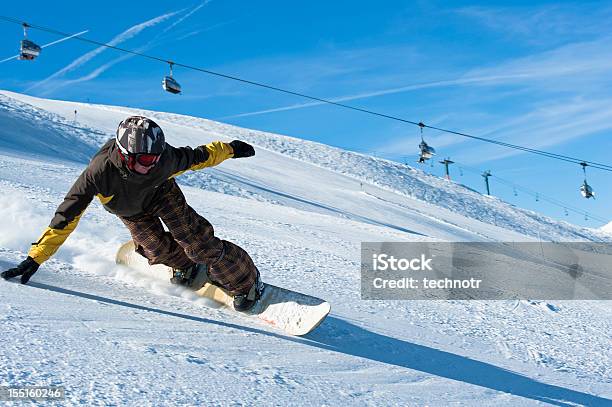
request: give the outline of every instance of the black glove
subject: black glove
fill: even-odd
[[[40,265],[33,259],[33,258],[29,257],[21,263],[16,267],[3,272],[0,275],[3,279],[7,280],[14,277],[21,275],[21,283],[26,284],[32,276],[38,269]]]
[[[234,154],[233,158],[251,157],[255,155],[255,151],[253,147],[249,144],[239,140],[234,140],[228,144],[233,148]]]

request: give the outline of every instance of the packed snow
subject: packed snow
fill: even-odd
[[[74,232],[54,258],[45,263],[27,286],[0,280],[0,386],[49,385],[66,387],[65,405],[241,405],[559,405],[612,405],[612,304],[604,301],[365,301],[360,299],[360,243],[371,241],[561,241],[610,241],[612,236],[604,230],[584,228],[524,210],[405,165],[286,136],[245,129],[200,118],[126,108],[40,99],[2,90],[0,97],[0,212],[3,221],[0,236],[0,269],[7,269],[24,259],[30,246],[49,223],[56,208],[97,147],[114,135],[117,124],[128,115],[142,114],[154,119],[163,129],[170,144],[196,146],[215,140],[239,139],[252,143],[258,152],[254,158],[227,161],[214,168],[178,177],[190,205],[212,222],[218,236],[238,243],[252,255],[265,281],[329,300],[333,312],[316,331],[302,338],[289,337],[251,319],[212,306],[209,302],[169,283],[167,276],[128,269],[114,264],[116,249],[130,237],[123,224],[94,201]]]

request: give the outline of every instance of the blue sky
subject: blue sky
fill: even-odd
[[[161,2],[128,1],[84,2],[80,1],[5,3],[2,14],[71,33],[89,30],[88,38],[236,76],[433,125],[577,157],[611,164],[612,86],[612,5],[608,2],[531,2],[387,1],[378,2],[312,1],[306,2],[213,0]],[[0,64],[0,88],[50,98],[122,105],[194,115],[251,128],[285,134],[416,164],[419,128],[326,105],[313,105],[307,100],[179,68],[174,73],[185,89],[181,97],[164,93],[159,82],[168,69],[163,64],[74,41],[67,41],[44,49],[40,59],[32,63],[12,60]],[[543,195],[611,220],[609,172],[587,170],[598,200],[584,200],[577,191],[583,177],[579,166],[426,130],[425,137],[438,151],[438,159],[448,156],[465,167],[460,177],[458,165],[451,166],[452,178],[482,192],[484,183],[478,172],[489,168],[495,176],[543,194],[537,203],[534,197],[491,178],[491,192],[512,203],[579,224],[598,227],[601,223],[570,212],[566,218],[563,208],[543,201]],[[2,45],[0,59],[14,55],[22,34],[19,26],[1,22]],[[53,34],[31,30],[30,37],[42,45],[59,39]],[[444,168],[436,162],[435,166],[422,168],[440,176]]]

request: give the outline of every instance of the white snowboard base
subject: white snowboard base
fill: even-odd
[[[243,315],[251,315],[270,325],[283,331],[290,335],[301,336],[310,332],[318,326],[329,313],[331,308],[329,303],[321,299],[265,283],[263,295],[254,308]],[[166,270],[171,276],[171,268],[163,265],[149,265],[147,259],[136,252],[133,241],[129,241],[120,247],[116,256],[116,263],[130,267],[144,270],[153,268]],[[207,282],[203,287],[195,292],[199,295],[210,299],[233,311],[233,298],[223,289]]]

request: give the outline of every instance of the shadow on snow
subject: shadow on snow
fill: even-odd
[[[198,322],[265,335],[348,355],[359,357],[373,361],[410,369],[538,401],[560,406],[587,405],[612,405],[612,400],[582,392],[540,382],[523,375],[488,363],[373,332],[349,322],[333,316],[328,316],[321,326],[303,338],[291,337],[257,328],[164,310],[76,291],[41,283],[33,283],[29,286],[96,301]]]

